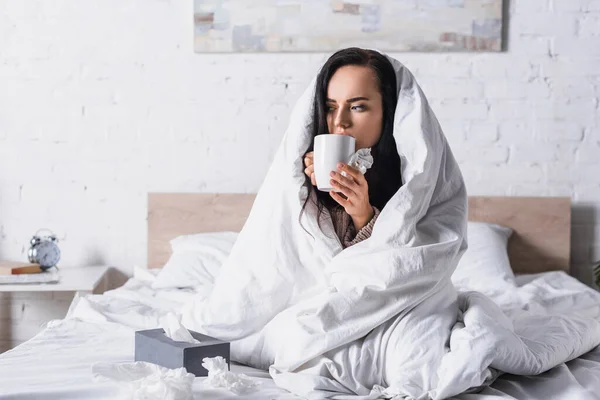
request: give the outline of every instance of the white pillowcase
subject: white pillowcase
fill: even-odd
[[[493,293],[504,290],[509,286],[515,287],[515,277],[509,261],[507,249],[508,241],[513,232],[511,228],[495,224],[483,222],[473,222],[469,221],[467,234],[468,248],[460,260],[456,269],[451,278],[457,288],[465,290],[475,290],[487,293]]]
[[[170,241],[172,253],[168,261],[161,270],[152,285],[154,289],[194,287],[198,292],[210,291],[222,265],[228,256],[238,236],[237,232],[213,232],[179,236]]]

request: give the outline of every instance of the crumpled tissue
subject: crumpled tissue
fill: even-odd
[[[371,148],[364,148],[359,150],[351,155],[347,164],[353,167],[358,169],[364,175],[368,169],[373,165],[373,158],[371,154]],[[344,172],[341,174],[345,176]]]
[[[261,383],[244,374],[235,373],[228,371],[228,367],[224,358],[220,356],[210,358],[204,358],[202,366],[208,371],[208,376],[204,382],[209,385],[215,388],[225,388],[237,395],[249,393],[259,389],[260,384]]]
[[[164,330],[166,336],[175,341],[182,342],[193,343],[197,344],[201,342],[193,337],[189,331],[182,325],[178,316],[171,312],[165,315],[160,317],[159,320],[160,327]]]
[[[195,376],[187,372],[185,368],[170,369],[146,362],[140,361],[129,363],[97,363],[92,366],[92,374],[95,382],[113,382],[120,386],[124,398],[135,400],[188,400],[193,398],[192,387]]]

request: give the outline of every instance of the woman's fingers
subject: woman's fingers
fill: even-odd
[[[306,167],[308,167],[314,164],[314,152],[310,152],[309,154],[308,152],[304,158],[304,163]]]
[[[340,185],[349,189],[352,194],[360,191],[360,188],[366,181],[363,174],[358,170],[346,164],[340,163],[338,166],[339,171],[332,171],[330,176]],[[306,175],[310,178],[312,184],[316,186],[316,181],[314,173],[314,152],[310,152],[305,155],[303,162],[306,167],[304,171]]]
[[[349,204],[349,200],[344,198],[339,194],[336,192],[332,190],[329,192],[331,197],[339,204],[343,207],[346,208]]]
[[[304,159],[304,163],[306,167],[304,171],[306,175],[310,178],[312,185],[316,186],[316,181],[314,171],[314,152],[310,152],[305,155]]]
[[[333,199],[339,204],[345,208],[346,212],[353,217],[361,217],[367,209],[373,210],[369,203],[368,188],[368,184],[362,173],[357,169],[343,164],[338,166],[338,171],[331,171],[331,183],[334,189],[341,193],[330,192]]]
[[[348,198],[350,202],[355,196],[356,195],[354,191],[347,186],[344,185],[334,179],[330,179],[330,184],[336,189],[337,189]]]
[[[350,176],[344,176],[339,173],[340,172],[332,171],[330,175],[332,179],[349,188],[356,192],[358,190],[358,186],[359,186],[355,180]]]
[[[360,185],[363,181],[366,182],[366,181],[363,174],[357,169],[346,164],[340,163],[339,165],[338,163],[338,168],[341,172],[346,174],[346,176],[349,176],[353,178],[356,183]]]
[[[310,165],[309,167],[305,168],[304,172],[310,179],[312,184],[315,185],[316,185],[316,181],[314,171],[314,165]]]

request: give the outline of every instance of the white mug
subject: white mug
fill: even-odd
[[[347,135],[333,134],[321,134],[314,137],[314,167],[315,179],[317,184],[317,188],[322,191],[334,190],[330,183],[330,171],[337,171],[337,165],[339,162],[346,164],[349,160],[351,156],[355,151],[355,138]]]

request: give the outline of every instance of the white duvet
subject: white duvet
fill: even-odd
[[[0,355],[0,399],[26,400],[35,399],[120,399],[118,385],[93,381],[92,366],[96,363],[133,362],[134,330],[157,328],[160,315],[177,309],[194,294],[187,290],[152,289],[151,280],[141,280],[137,273],[125,286],[101,295],[89,296],[75,303],[66,319],[52,322],[36,337],[12,350]],[[600,347],[566,364],[562,364],[539,376],[524,376],[504,375],[476,394],[465,394],[455,397],[460,400],[513,399],[550,400],[588,400],[598,398],[600,391]],[[522,287],[514,287],[509,294],[494,298],[508,316],[531,312],[537,315],[550,315],[568,310],[600,319],[600,294],[561,272],[518,278]],[[215,400],[224,399],[251,400],[268,399],[287,400],[299,398],[277,387],[265,372],[234,366],[232,370],[253,376],[262,383],[260,391],[249,395],[237,396],[223,389],[213,389],[206,385],[203,378],[197,378],[193,385],[194,398]],[[482,289],[477,286],[466,283],[470,289]]]
[[[190,328],[232,342],[232,358],[255,367],[268,369],[276,384],[294,393],[315,399],[345,395],[386,396],[421,399],[445,398],[492,382],[499,371],[514,374],[537,374],[585,353],[600,343],[600,322],[592,316],[561,310],[542,316],[530,312],[504,313],[498,305],[478,292],[458,294],[449,279],[466,247],[466,193],[462,176],[434,114],[411,73],[398,61],[391,59],[397,74],[398,96],[394,125],[394,136],[401,161],[403,185],[383,209],[369,239],[343,250],[329,221],[322,221],[323,233],[317,226],[315,205],[310,201],[300,227],[298,221],[305,194],[302,157],[309,144],[314,81],[297,103],[280,148],[260,190],[247,221],[209,296],[199,296],[185,308],[183,323]]]

